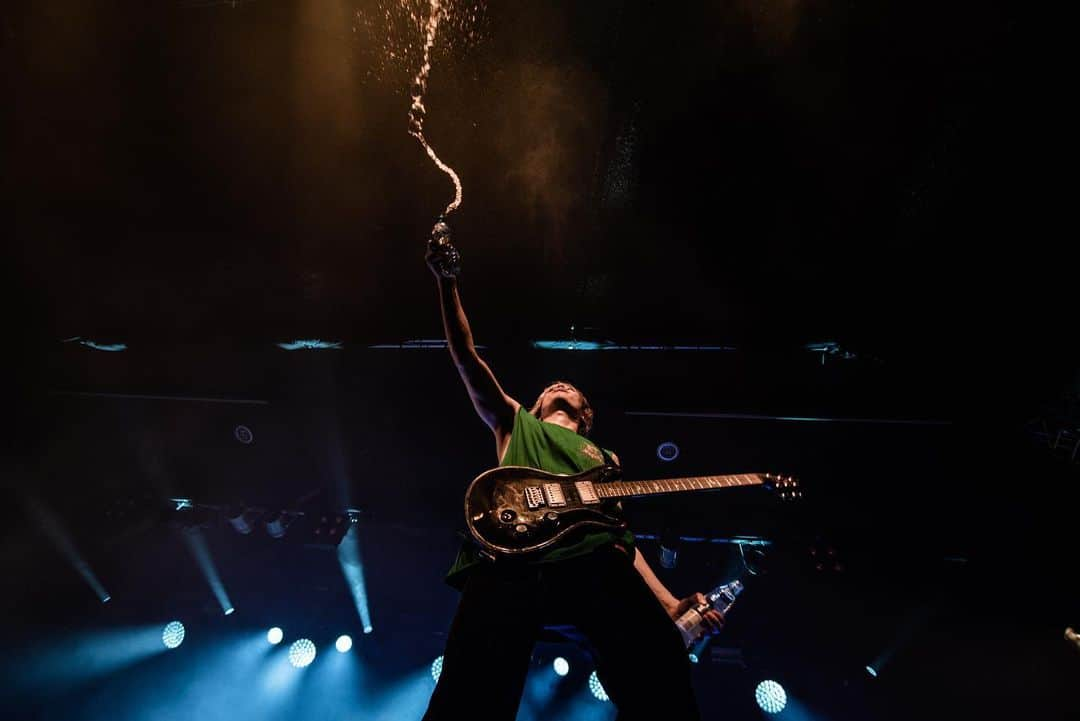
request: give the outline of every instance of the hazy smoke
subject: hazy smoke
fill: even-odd
[[[516,67],[517,79],[508,83],[507,96],[496,142],[506,174],[508,192],[520,193],[523,204],[531,211],[534,220],[547,220],[554,230],[560,228],[574,204],[588,204],[596,154],[602,143],[604,110],[607,100],[606,91],[597,78],[587,70],[576,67],[524,64]]]

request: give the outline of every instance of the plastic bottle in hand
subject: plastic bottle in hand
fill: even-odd
[[[705,595],[706,603],[698,605],[688,610],[676,620],[676,624],[683,638],[685,644],[689,648],[706,633],[707,629],[702,615],[711,608],[715,608],[722,614],[726,614],[743,588],[743,584],[737,579],[729,583],[720,585]]]
[[[429,242],[429,249],[436,254],[435,267],[443,277],[450,278],[458,276],[461,270],[460,261],[460,253],[453,245],[451,241],[451,231],[443,216],[440,216],[433,228]]]

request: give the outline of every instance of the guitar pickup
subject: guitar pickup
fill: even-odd
[[[560,483],[547,483],[542,486],[543,490],[543,494],[549,507],[558,508],[568,505]]]
[[[534,510],[543,506],[544,502],[543,491],[541,487],[537,486],[527,486],[525,489],[525,499],[526,505],[529,510]]]
[[[586,505],[597,504],[600,502],[593,485],[592,481],[579,481],[574,483],[581,503]]]

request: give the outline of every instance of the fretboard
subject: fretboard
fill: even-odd
[[[600,498],[612,498],[662,494],[743,486],[762,485],[765,481],[764,474],[738,474],[732,475],[694,477],[636,481],[618,481],[595,484],[594,489]]]

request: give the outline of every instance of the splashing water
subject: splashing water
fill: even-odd
[[[423,123],[427,112],[423,102],[423,96],[426,91],[428,77],[431,69],[431,52],[439,25],[446,13],[441,0],[430,0],[430,14],[423,29],[425,39],[422,64],[412,83],[412,103],[409,113],[409,134],[416,138],[437,167],[449,176],[455,187],[455,197],[441,215],[447,216],[461,205],[462,197],[462,185],[458,176],[454,170],[440,159],[425,138],[423,132]]]
[[[408,91],[409,85],[422,59],[422,47],[426,25],[430,12],[429,0],[368,0],[355,11],[352,31],[359,41],[354,48],[358,64],[364,68],[363,82],[385,84],[393,93]],[[490,33],[491,20],[484,0],[443,0],[442,6],[443,12],[439,22],[439,45],[432,48],[432,54],[447,57],[460,55],[484,42]]]

